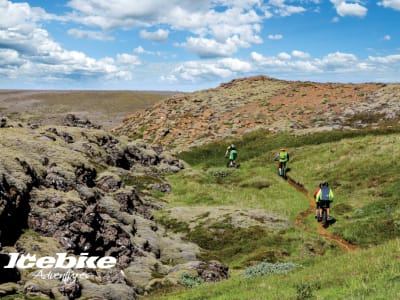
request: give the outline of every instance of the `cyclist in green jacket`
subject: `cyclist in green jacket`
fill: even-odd
[[[225,154],[225,157],[229,158],[228,168],[229,167],[235,167],[236,165],[237,151],[234,145],[235,144],[230,144],[232,145],[228,146]]]
[[[282,170],[284,169],[282,168],[286,168],[286,164],[289,160],[289,154],[285,148],[281,146],[280,151],[275,157],[274,160],[278,160],[279,161],[278,166],[279,176],[284,176],[287,174],[283,174]]]

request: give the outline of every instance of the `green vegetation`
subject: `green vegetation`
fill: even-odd
[[[202,285],[205,282],[200,278],[198,277],[193,275],[186,272],[183,272],[181,276],[181,281],[184,287],[190,288]]]
[[[400,126],[395,127],[358,130],[340,130],[328,132],[321,132],[304,135],[292,135],[287,133],[277,134],[273,134],[266,130],[261,130],[245,135],[241,138],[236,140],[230,140],[220,141],[203,146],[197,147],[190,151],[181,153],[179,157],[193,166],[201,166],[206,168],[211,167],[221,166],[221,154],[225,153],[226,145],[233,142],[239,150],[239,158],[240,162],[247,161],[254,158],[258,158],[268,160],[271,156],[265,157],[265,153],[270,155],[269,151],[278,150],[281,146],[292,148],[311,145],[317,145],[325,143],[332,143],[340,141],[344,139],[350,139],[358,137],[387,135],[394,133],[400,133]]]
[[[400,264],[398,258],[398,250],[400,246],[400,240],[396,239],[374,248],[332,257],[314,257],[314,264],[310,267],[296,268],[289,273],[281,274],[272,274],[268,276],[259,276],[249,279],[242,276],[234,276],[230,279],[219,283],[203,285],[183,292],[173,293],[164,296],[160,293],[149,298],[152,299],[227,299],[255,299],[259,300],[276,299],[384,299],[398,299],[400,295]]]
[[[153,296],[159,299],[394,299],[400,298],[400,264],[398,256],[400,229],[400,182],[398,145],[400,140],[400,127],[366,129],[355,131],[335,131],[296,136],[288,134],[275,135],[265,131],[259,131],[248,134],[237,140],[223,141],[199,147],[180,154],[180,158],[189,163],[191,167],[168,178],[173,192],[164,198],[168,205],[160,218],[169,224],[169,229],[183,234],[184,238],[201,246],[201,259],[216,259],[228,265],[231,271],[231,279],[215,284],[204,284],[189,291],[182,291],[163,296],[161,291]],[[308,207],[308,199],[276,175],[276,164],[273,160],[274,155],[282,145],[287,147],[291,155],[289,176],[302,184],[311,194],[321,181],[328,181],[336,194],[331,213],[337,220],[327,231],[361,247],[355,253],[346,253],[336,244],[318,235],[317,225],[312,212],[303,222],[303,228],[294,227],[295,218]],[[232,142],[238,147],[241,167],[237,169],[225,169],[223,156],[227,145]],[[275,266],[300,266],[285,274],[271,271]],[[261,276],[238,276],[247,270]],[[275,222],[266,222],[270,218],[276,217]],[[254,216],[254,210],[260,213]]]
[[[262,263],[246,268],[242,275],[247,278],[253,278],[253,277],[269,275],[274,274],[280,274],[287,273],[291,271],[297,267],[297,265],[292,263],[274,263],[262,262]]]

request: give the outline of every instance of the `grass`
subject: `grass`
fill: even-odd
[[[400,241],[396,239],[371,249],[358,251],[354,253],[335,256],[334,260],[324,257],[316,257],[314,265],[310,267],[298,267],[285,274],[273,274],[266,276],[260,276],[248,279],[238,274],[226,281],[213,284],[209,284],[188,290],[163,295],[161,291],[148,299],[189,299],[193,300],[202,299],[257,299],[261,300],[276,299],[371,299],[398,299],[400,295],[400,264],[398,254],[398,250],[400,246]]]
[[[400,206],[398,199],[400,193],[399,154],[396,149],[400,139],[399,127],[353,131],[336,131],[296,136],[287,134],[275,135],[260,131],[245,135],[242,139],[233,141],[239,150],[240,169],[231,170],[223,167],[223,156],[227,141],[207,145],[179,154],[191,167],[169,177],[173,192],[164,198],[167,204],[165,218],[178,207],[191,207],[184,213],[174,215],[175,220],[171,227],[182,233],[186,239],[199,244],[202,249],[201,259],[217,259],[227,264],[231,270],[232,278],[223,282],[178,292],[163,296],[161,291],[153,297],[160,299],[392,299],[400,298],[400,263],[398,254],[400,230]],[[313,215],[309,215],[303,222],[310,230],[303,231],[293,226],[295,218],[308,207],[308,200],[276,175],[276,163],[271,160],[281,145],[286,145],[291,155],[289,176],[304,185],[311,194],[320,181],[328,181],[336,194],[331,210],[337,222],[327,230],[361,247],[358,252],[345,254],[335,245],[319,236]],[[233,225],[234,217],[250,209],[255,209],[278,216],[287,221],[288,227],[275,231],[267,226],[239,228]],[[276,263],[294,263],[302,266],[285,275],[275,274],[258,278],[247,279],[240,277],[238,271],[263,262]],[[218,218],[215,214],[228,206],[233,209]],[[191,210],[191,216],[184,216]]]
[[[266,130],[260,130],[244,135],[240,139],[220,141],[199,147],[180,153],[179,157],[193,166],[200,166],[205,168],[221,166],[221,157],[225,153],[227,145],[234,143],[238,150],[239,160],[242,162],[255,158],[264,159],[266,162],[273,158],[270,151],[276,150],[283,146],[292,148],[310,145],[317,145],[327,143],[331,143],[340,141],[344,139],[351,139],[357,137],[386,135],[396,133],[400,133],[400,126],[374,129],[354,130],[340,130],[329,132],[320,132],[303,135],[292,135],[288,133],[277,134],[273,134]]]

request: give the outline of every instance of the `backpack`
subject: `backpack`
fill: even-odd
[[[321,190],[321,200],[324,201],[330,201],[330,196],[329,198],[330,192],[330,191],[329,187],[322,187]]]

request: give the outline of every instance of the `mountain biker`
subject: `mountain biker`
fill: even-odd
[[[281,146],[280,151],[275,157],[274,160],[279,160],[278,167],[280,177],[281,176],[283,175],[282,172],[282,168],[285,167],[286,169],[286,164],[289,160],[289,154],[283,146],[282,148]]]
[[[316,198],[317,206],[320,201],[322,202],[319,205],[319,216],[322,217],[322,209],[323,201],[327,201],[325,202],[325,206],[327,209],[327,220],[332,220],[332,218],[330,215],[330,202],[333,202],[334,198],[334,196],[332,190],[329,186],[328,182],[323,182],[320,191],[317,193]]]
[[[228,146],[226,151],[225,156],[227,159],[229,156],[229,161],[228,166],[230,167],[234,167],[236,164],[237,152],[236,148],[234,144],[232,144]]]
[[[315,219],[319,219],[320,217],[319,211],[320,207],[319,202],[316,202],[316,206]],[[314,200],[316,200],[316,197],[318,193],[321,189],[323,183],[321,182],[316,190],[314,191],[313,196]]]

